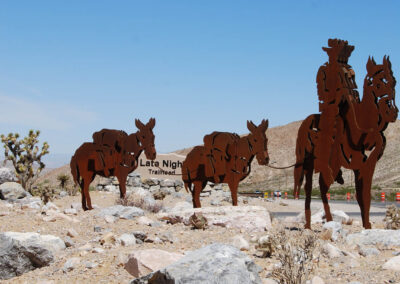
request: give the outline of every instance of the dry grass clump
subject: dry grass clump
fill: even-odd
[[[400,208],[398,208],[394,205],[393,204],[389,206],[388,206],[386,211],[386,215],[384,219],[385,224],[385,228],[388,229],[396,230],[400,229]]]
[[[130,206],[137,207],[149,212],[156,213],[160,212],[163,208],[163,205],[161,201],[157,201],[153,199],[146,197],[141,196],[143,195],[132,193],[125,195],[125,198],[121,198],[117,199],[116,204],[126,206]]]
[[[31,188],[31,193],[33,196],[37,196],[40,197],[44,204],[46,204],[50,201],[54,200],[59,194],[59,192],[56,188],[52,186],[46,181],[42,183],[41,183]]]
[[[288,232],[284,230],[280,230],[278,233],[271,236],[272,247],[274,248],[273,253],[280,262],[280,266],[273,270],[272,275],[275,279],[278,279],[279,283],[286,284],[300,284],[305,283],[310,276],[315,266],[313,257],[317,247],[318,247],[318,238],[316,234],[309,230],[293,232]]]
[[[201,229],[206,230],[204,229],[208,228],[208,220],[200,213],[196,214],[195,212],[194,214],[190,216],[189,220],[192,225],[194,229]]]

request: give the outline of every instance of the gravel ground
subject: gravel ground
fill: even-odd
[[[79,211],[77,215],[70,215],[75,221],[61,219],[54,222],[45,222],[40,211],[30,209],[10,208],[6,207],[5,202],[0,202],[0,212],[9,212],[5,215],[0,217],[0,232],[10,231],[23,232],[37,232],[41,234],[50,234],[65,239],[68,229],[73,228],[79,235],[73,238],[75,245],[58,254],[55,262],[49,266],[32,271],[1,283],[127,283],[134,278],[124,269],[123,264],[127,255],[134,250],[150,248],[156,248],[174,252],[186,253],[212,243],[217,242],[230,243],[232,236],[241,235],[248,241],[255,237],[260,237],[266,233],[249,234],[242,230],[217,227],[212,227],[206,230],[193,230],[189,227],[179,224],[172,225],[161,222],[158,227],[152,227],[139,224],[136,220],[118,220],[114,223],[108,223],[102,218],[94,216],[101,209],[115,204],[118,194],[105,192],[91,192],[92,202],[99,207],[91,211]],[[381,248],[379,256],[365,257],[359,256],[354,248],[347,246],[342,238],[333,244],[343,250],[350,251],[357,256],[355,260],[344,257],[340,259],[332,259],[320,256],[316,270],[312,274],[322,277],[326,283],[347,283],[351,281],[358,281],[362,283],[396,283],[400,278],[400,273],[381,269],[381,265],[391,257],[399,248]],[[143,231],[149,236],[154,237],[169,234],[172,241],[158,244],[150,243],[136,244],[129,247],[123,247],[119,245],[110,245],[102,246],[99,241],[104,234],[111,232],[116,236],[133,231]],[[270,202],[262,199],[246,198],[244,205],[243,198],[238,206],[255,205],[265,206],[270,212],[302,212],[304,208],[304,200],[277,200]],[[254,244],[250,243],[250,250],[245,251],[262,269],[260,276],[264,279],[269,276],[273,268],[279,261],[274,258],[259,258]],[[80,200],[80,196],[69,196],[53,201],[62,211]],[[331,203],[331,210],[342,210],[346,212],[360,212],[357,204],[351,204]],[[67,260],[72,257],[78,257],[82,260],[78,266],[70,272],[63,272],[62,268]],[[164,206],[171,207],[177,202],[190,200],[190,195],[184,192],[182,197],[177,199],[169,196],[164,200]],[[351,225],[342,225],[349,233],[362,231],[361,222],[355,222]],[[382,216],[372,218],[374,228],[383,228]],[[321,207],[321,202],[313,199],[312,204],[313,213]],[[313,231],[318,235],[322,234],[321,224],[313,225]],[[282,226],[282,218],[276,218],[272,221],[274,227]],[[202,199],[202,207],[209,206],[212,197]],[[373,207],[371,212],[384,212],[385,208]],[[91,262],[98,266],[92,268],[86,268],[86,262]],[[156,222],[155,215],[147,212],[146,216]],[[93,248],[101,248],[105,251],[98,253],[93,252]],[[102,228],[101,232],[94,232],[94,225]],[[298,223],[298,228],[302,230],[302,225]],[[230,205],[227,201],[221,205]],[[356,216],[355,221],[361,221]]]

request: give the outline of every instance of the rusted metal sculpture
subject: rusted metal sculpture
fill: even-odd
[[[151,118],[145,126],[140,120],[136,119],[135,123],[139,131],[129,135],[123,131],[118,130],[104,129],[93,134],[93,143],[84,143],[77,149],[70,162],[71,172],[75,183],[80,185],[82,197],[82,206],[83,210],[93,210],[89,193],[89,186],[97,174],[104,177],[116,176],[119,182],[120,192],[120,197],[124,198],[126,194],[126,182],[128,174],[136,169],[138,165],[138,159],[143,150],[144,150],[147,159],[152,160],[156,159],[156,151],[154,143],[155,138],[152,130],[155,125],[155,119]]]
[[[328,40],[329,48],[322,48],[329,54],[329,61],[318,70],[317,83],[321,114],[313,114],[306,118],[299,128],[296,146],[296,164],[294,172],[294,193],[297,197],[300,191],[304,176],[306,177],[305,190],[306,197],[305,204],[306,228],[311,228],[311,213],[310,208],[313,171],[320,172],[319,181],[321,195],[327,220],[331,222],[332,218],[326,194],[335,180],[343,185],[341,167],[353,170],[355,175],[355,181],[357,196],[364,228],[370,229],[369,215],[371,196],[371,184],[376,164],[383,154],[385,147],[385,139],[384,132],[389,122],[395,122],[398,114],[398,109],[395,104],[395,86],[396,82],[392,72],[389,58],[385,56],[382,64],[376,64],[373,58],[369,58],[366,66],[367,72],[364,82],[363,99],[359,100],[354,79],[354,73],[347,61],[354,47],[342,40]]]
[[[266,131],[268,127],[268,120],[263,120],[258,127],[251,121],[247,121],[247,126],[250,132],[248,136],[240,137],[237,134],[225,132],[214,132],[204,137],[204,146],[195,146],[187,156],[182,166],[182,178],[184,182],[186,190],[191,192],[193,199],[193,205],[195,209],[201,207],[200,198],[200,193],[205,187],[208,181],[216,183],[228,183],[231,193],[233,206],[237,206],[237,192],[239,182],[249,175],[251,169],[250,165],[255,156],[260,165],[267,165],[269,161],[269,157],[267,147],[267,142]]]

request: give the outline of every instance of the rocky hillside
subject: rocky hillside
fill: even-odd
[[[394,123],[389,125],[385,133],[387,145],[383,156],[377,165],[374,176],[373,185],[383,187],[399,187],[400,179],[400,152],[398,146],[400,142],[400,121],[398,120]],[[268,147],[270,158],[270,164],[277,167],[284,167],[295,163],[295,148],[298,129],[303,121],[296,121],[283,126],[271,128],[267,131],[267,136],[269,140]],[[252,166],[252,171],[248,178],[242,182],[242,187],[249,187],[260,190],[273,190],[277,189],[286,190],[293,190],[293,168],[283,170],[273,169],[264,166],[260,166],[254,159]],[[350,170],[345,170],[343,175],[345,182],[344,186],[354,186],[354,175]],[[186,148],[175,152],[183,155],[187,154],[192,148]],[[318,175],[314,175],[313,186],[318,187]]]
[[[398,120],[394,123],[389,125],[385,132],[387,145],[384,155],[378,163],[374,176],[373,185],[383,187],[397,187],[400,180],[400,153],[398,146],[400,143],[400,121]],[[294,164],[295,160],[295,146],[297,134],[301,121],[296,121],[283,126],[276,127],[268,129],[267,136],[269,140],[268,145],[269,153],[271,161],[271,165],[280,167]],[[268,167],[258,165],[256,161],[253,161],[251,173],[247,179],[243,181],[242,186],[260,190],[273,190],[277,189],[286,190],[292,190],[293,186],[293,168],[282,170],[272,169]],[[60,168],[48,172],[40,178],[40,181],[47,179],[55,183],[57,175],[61,173],[65,173],[69,174],[69,164]],[[345,170],[343,175],[345,182],[344,186],[354,186],[354,176],[351,171]],[[176,151],[170,155],[178,154],[184,156],[193,148],[186,148],[181,150]],[[318,175],[314,175],[314,184],[316,188],[318,184]],[[97,178],[92,185],[96,185]]]

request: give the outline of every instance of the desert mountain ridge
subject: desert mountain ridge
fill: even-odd
[[[384,154],[377,164],[372,185],[383,187],[389,187],[394,188],[399,187],[400,177],[400,153],[398,146],[400,143],[400,119],[393,123],[389,124],[384,133],[386,138],[386,148]],[[296,121],[285,125],[270,128],[267,130],[268,144],[268,150],[270,157],[270,164],[277,167],[283,167],[295,164],[295,149],[297,133],[302,121]],[[243,186],[250,186],[255,189],[262,190],[273,190],[278,189],[291,191],[293,188],[293,168],[282,170],[274,169],[264,166],[259,166],[255,158],[251,166],[252,169],[250,175],[240,184]],[[162,168],[162,163],[169,160],[182,162],[187,154],[194,147],[189,147],[166,154],[158,154],[157,160]],[[43,174],[38,180],[38,183],[48,179],[51,183],[57,183],[57,176],[62,173],[70,174],[69,164],[49,171]],[[344,186],[354,186],[354,174],[350,170],[343,169]],[[143,154],[137,170],[144,178],[152,177],[147,168],[143,166],[145,162],[145,158]],[[174,175],[154,176],[158,178],[180,179],[180,167],[174,170]],[[318,186],[318,175],[314,174],[313,188]],[[96,185],[98,178],[97,176],[92,185]],[[339,185],[335,183],[334,187]]]

